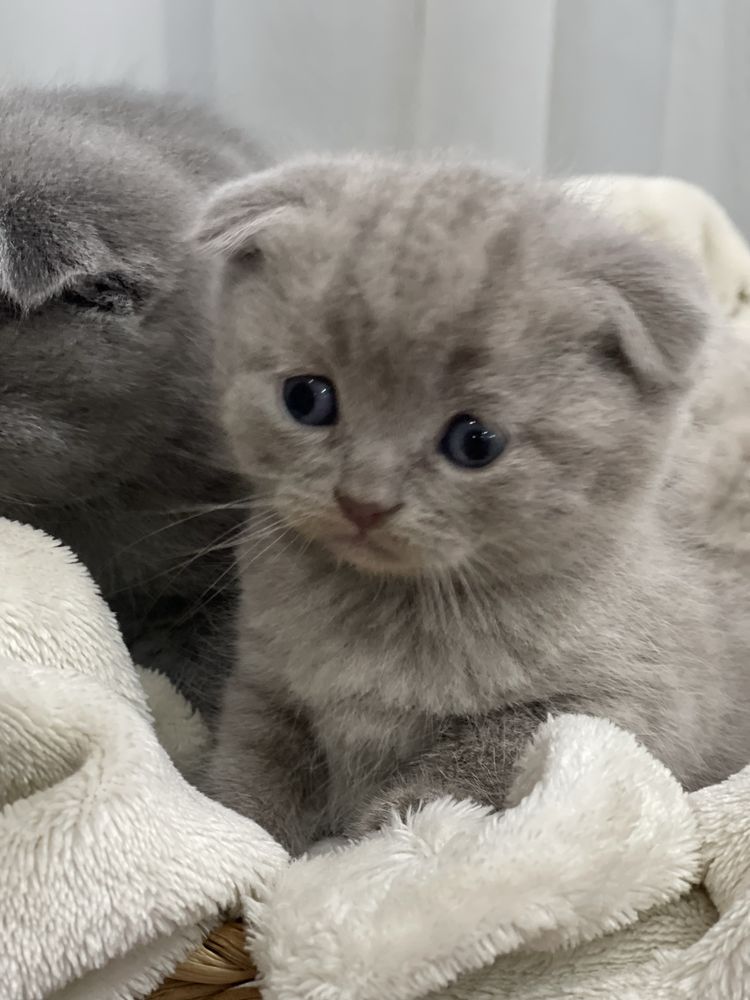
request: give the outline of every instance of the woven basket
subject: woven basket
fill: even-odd
[[[150,995],[150,1000],[260,1000],[261,995],[254,983],[257,978],[257,970],[244,948],[245,938],[244,925],[238,919],[223,924],[210,933],[201,946],[189,955],[160,987]]]

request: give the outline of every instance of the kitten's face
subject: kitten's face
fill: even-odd
[[[704,331],[704,317],[697,293],[678,265],[531,185],[464,168],[417,168],[334,162],[326,166],[278,172],[244,191],[238,185],[215,204],[203,233],[209,242],[235,254],[227,272],[223,345],[220,354],[225,420],[241,469],[259,483],[274,508],[300,534],[363,571],[413,575],[489,565],[538,572],[616,531],[617,518],[649,488],[662,461],[682,378]]]

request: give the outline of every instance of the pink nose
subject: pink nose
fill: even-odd
[[[361,501],[352,498],[337,491],[335,495],[338,505],[345,516],[362,531],[368,531],[378,526],[400,508],[400,504],[389,507],[384,507],[380,504]]]

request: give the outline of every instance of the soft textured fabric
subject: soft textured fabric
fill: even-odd
[[[182,778],[155,737],[144,693],[111,616],[84,570],[65,549],[27,526],[0,520],[0,948],[0,996],[5,1000],[37,1000],[77,980],[63,995],[88,1000],[140,996],[158,984],[165,973],[198,942],[223,911],[237,910],[241,896],[265,884],[285,861],[285,853],[260,828],[204,798]],[[165,741],[181,764],[189,768],[206,740],[204,730],[174,691],[149,678]]]
[[[407,1000],[421,996],[449,1000],[605,1000],[748,1000],[750,996],[750,768],[716,787],[686,797],[673,777],[627,734],[601,720],[569,715],[546,723],[527,751],[516,779],[513,808],[500,817],[473,805],[443,800],[355,845],[337,845],[294,863],[258,826],[205,799],[182,778],[197,766],[207,746],[206,728],[165,680],[133,668],[110,615],[83,568],[59,544],[27,527],[0,520],[0,999],[131,1000],[145,996],[224,914],[244,911],[267,1000]],[[661,203],[649,202],[664,236],[679,213],[683,230],[705,227],[705,197],[691,216],[679,190],[666,185]],[[733,295],[718,294],[738,324],[746,276],[739,246]],[[616,189],[620,207],[638,203],[638,184],[597,180]]]
[[[723,785],[687,797],[670,774],[629,736],[603,720],[570,716],[547,722],[528,751],[515,786],[515,807],[500,817],[467,803],[441,801],[379,835],[289,865],[283,851],[255,825],[206,800],[185,782],[155,738],[145,698],[109,615],[86,575],[66,550],[29,528],[0,521],[0,803],[0,995],[9,1000],[37,1000],[51,994],[74,1000],[143,997],[222,914],[244,907],[251,930],[250,946],[264,976],[264,995],[271,1000],[444,997],[714,997],[729,1000],[750,995],[750,769]],[[185,742],[170,744],[178,762],[193,766],[189,744],[200,748],[206,735],[178,698],[162,686],[157,706],[163,731],[182,730]]]

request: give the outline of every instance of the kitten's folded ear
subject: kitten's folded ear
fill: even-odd
[[[677,252],[634,236],[625,235],[600,245],[594,275],[607,288],[612,322],[605,324],[599,332],[601,357],[610,365],[614,364],[634,378],[641,388],[649,391],[683,387],[689,384],[693,365],[717,320],[716,309],[702,275],[696,266]]]
[[[348,157],[329,158],[322,156],[310,156],[259,172],[219,187],[209,199],[190,235],[194,243],[204,252],[228,259],[250,255],[257,251],[260,239],[267,233],[300,219],[306,211],[314,207],[323,208],[337,200],[351,164],[359,164],[363,158],[355,155]]]
[[[190,234],[192,239],[201,250],[220,257],[229,258],[250,255],[256,250],[258,236],[306,205],[301,187],[284,167],[265,171],[226,184],[216,190],[206,204],[196,225]]]

